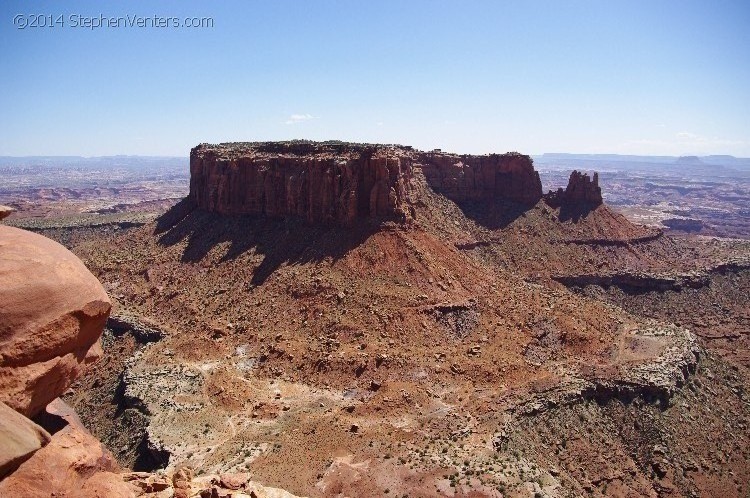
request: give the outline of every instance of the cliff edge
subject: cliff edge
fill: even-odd
[[[542,198],[541,182],[530,157],[517,153],[481,155],[456,155],[439,151],[423,152],[408,146],[327,142],[292,141],[210,144],[201,144],[191,150],[190,159],[191,180],[189,197],[197,207],[222,214],[261,214],[273,217],[300,217],[311,223],[333,224],[349,226],[359,219],[391,220],[404,223],[414,215],[413,180],[416,171],[421,171],[429,185],[437,192],[458,203],[469,201],[495,202],[500,201],[533,205]]]

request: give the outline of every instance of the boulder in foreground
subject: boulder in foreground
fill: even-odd
[[[48,443],[51,436],[42,428],[0,401],[0,478],[11,472],[28,459],[38,450]]]
[[[0,226],[0,352],[0,401],[30,418],[39,412],[50,402],[64,392],[87,364],[97,359],[101,354],[99,339],[110,311],[111,303],[102,286],[77,257],[58,243],[40,235],[12,227]]]
[[[55,496],[84,497],[135,497],[134,487],[123,481],[119,473],[120,469],[112,456],[99,441],[86,431],[71,425],[56,433],[49,444],[37,452],[14,472],[0,483],[0,496],[35,498]]]

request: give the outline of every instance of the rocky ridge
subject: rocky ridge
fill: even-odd
[[[654,322],[651,326],[634,330],[622,338],[612,364],[604,366],[584,365],[566,374],[565,379],[553,388],[534,393],[530,399],[521,400],[508,411],[515,414],[534,415],[551,408],[577,403],[587,399],[594,399],[603,404],[615,399],[627,402],[639,397],[652,402],[658,402],[666,406],[677,390],[681,388],[696,371],[701,354],[696,338],[690,331],[673,326],[667,326]],[[650,357],[647,361],[637,362],[643,359],[644,353]]]
[[[607,288],[613,286],[629,292],[670,291],[680,291],[687,288],[698,289],[709,286],[711,282],[711,276],[716,274],[737,273],[750,268],[750,259],[742,257],[737,257],[714,263],[707,267],[687,272],[668,272],[628,271],[607,273],[603,272],[569,275],[554,275],[553,279],[569,287],[579,288],[594,285]]]

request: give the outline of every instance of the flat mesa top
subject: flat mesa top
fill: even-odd
[[[253,157],[257,158],[268,157],[317,156],[347,158],[359,157],[364,154],[392,153],[398,155],[409,153],[414,150],[412,147],[395,144],[375,144],[333,141],[317,142],[300,140],[292,141],[260,142],[240,142],[213,144],[200,144],[191,151],[191,155],[202,157],[212,157],[231,160],[243,157]]]
[[[447,152],[438,149],[431,151],[421,151],[410,146],[398,144],[380,144],[337,141],[326,141],[293,140],[289,141],[241,142],[233,142],[214,144],[203,143],[191,149],[191,157],[230,160],[245,158],[259,159],[266,158],[314,156],[321,159],[356,159],[364,155],[374,157],[399,157],[409,156],[413,158],[423,158],[432,156],[451,157],[458,159],[496,156],[515,157],[529,157],[517,152],[482,154],[459,154]]]

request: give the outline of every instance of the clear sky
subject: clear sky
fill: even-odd
[[[657,154],[670,155],[722,153],[750,157],[750,1],[636,1],[523,1],[318,0],[106,2],[3,0],[0,4],[0,155],[188,155],[189,148],[201,142],[270,140],[298,138],[401,143],[423,148],[478,153],[495,151]],[[213,28],[104,27],[93,29],[73,26],[85,17],[154,17],[211,17]],[[18,29],[13,22],[28,22],[32,14],[51,15],[56,26]]]

